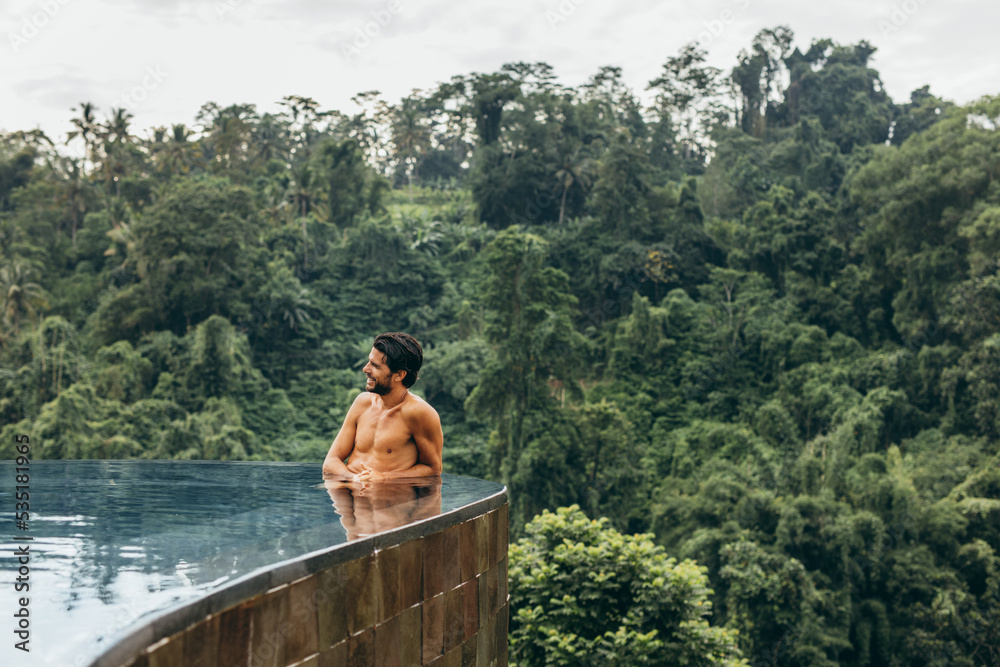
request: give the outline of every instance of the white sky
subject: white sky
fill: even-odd
[[[791,27],[804,50],[813,39],[829,37],[844,45],[866,39],[878,48],[873,64],[895,102],[908,101],[910,90],[929,83],[933,93],[961,104],[1000,91],[1000,3],[990,0],[833,0],[825,3],[783,0],[618,0],[470,0],[466,2],[435,0],[165,0],[4,0],[0,8],[0,131],[43,129],[55,140],[64,140],[76,105],[86,100],[97,104],[99,120],[127,97],[137,134],[157,125],[190,124],[202,103],[256,103],[259,111],[277,111],[280,98],[292,94],[314,97],[324,109],[357,110],[349,99],[360,91],[377,89],[394,102],[414,88],[427,89],[458,74],[494,71],[508,61],[548,62],[565,85],[578,85],[604,65],[620,66],[633,91],[641,92],[667,59],[686,43],[699,40],[708,50],[710,63],[728,72],[759,29],[783,24]],[[374,33],[374,11],[390,20],[354,57],[345,57],[343,50],[367,24]]]

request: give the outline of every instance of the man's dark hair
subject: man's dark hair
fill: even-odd
[[[416,382],[423,358],[421,345],[414,337],[406,333],[398,332],[389,332],[378,335],[375,339],[373,347],[384,354],[391,374],[401,370],[407,371],[401,383],[408,388]]]

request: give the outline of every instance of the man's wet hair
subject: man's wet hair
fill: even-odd
[[[373,347],[384,354],[391,374],[403,369],[406,373],[402,381],[403,385],[408,388],[412,386],[418,378],[418,373],[423,361],[422,349],[418,341],[411,335],[401,332],[389,332],[378,335],[375,339]]]

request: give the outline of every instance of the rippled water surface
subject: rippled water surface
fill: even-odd
[[[257,569],[458,508],[499,492],[501,485],[444,474],[438,483],[423,482],[344,487],[323,482],[319,463],[147,461],[39,461],[30,464],[30,517],[28,531],[14,529],[14,463],[0,461],[0,507],[8,519],[1,535],[5,557],[0,560],[0,617],[8,620],[0,625],[0,665],[86,665],[129,627],[143,621],[145,616],[198,596]],[[30,656],[13,648],[13,615],[20,595],[30,597],[31,631]],[[30,537],[30,592],[14,592],[17,562],[11,555],[23,542],[11,540],[13,535]]]

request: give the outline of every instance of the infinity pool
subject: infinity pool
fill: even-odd
[[[129,632],[172,609],[280,563],[445,515],[503,491],[503,485],[445,474],[439,480],[346,488],[323,482],[319,463],[155,461],[41,461],[31,463],[29,530],[16,530],[10,518],[2,536],[5,557],[0,560],[0,584],[4,592],[0,617],[5,618],[0,663],[5,666],[87,666]],[[13,618],[19,596],[30,597],[30,655],[14,649]],[[9,556],[25,543],[30,545],[30,593],[14,593],[18,562]],[[0,461],[0,508],[13,512],[14,463]]]

